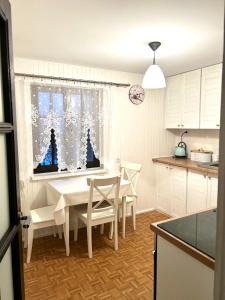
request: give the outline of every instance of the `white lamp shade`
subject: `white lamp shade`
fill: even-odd
[[[160,68],[157,64],[152,64],[147,70],[145,73],[142,84],[142,87],[145,89],[154,89],[165,88],[166,86],[165,76]]]

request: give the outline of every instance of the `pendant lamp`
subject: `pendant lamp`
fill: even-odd
[[[143,79],[142,86],[145,89],[154,89],[165,88],[166,86],[165,76],[159,66],[155,62],[155,51],[160,47],[161,43],[156,41],[154,42],[149,43],[149,47],[151,48],[154,53],[153,64],[149,66],[149,67],[146,71]]]

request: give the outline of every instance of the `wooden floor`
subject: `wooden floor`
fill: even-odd
[[[108,240],[108,228],[106,227],[103,237],[99,233],[99,228],[93,230],[93,259],[88,259],[87,254],[86,229],[79,229],[79,242],[73,242],[71,234],[71,255],[66,258],[63,240],[52,236],[36,239],[34,240],[32,256],[30,264],[24,264],[25,274],[25,286],[26,300],[40,300],[87,299],[85,300],[94,299],[153,299],[153,259],[152,255],[153,245],[153,234],[149,228],[150,223],[162,220],[168,217],[158,212],[153,212],[142,214],[137,216],[137,231],[132,230],[130,217],[128,218],[127,229],[127,235],[125,239],[119,238],[119,250],[114,252],[113,245],[113,241]]]

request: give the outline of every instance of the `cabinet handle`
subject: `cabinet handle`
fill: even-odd
[[[217,124],[215,125],[218,127],[221,125]]]
[[[208,177],[209,180],[211,180],[211,177]]]
[[[179,124],[176,126],[180,127],[182,125]]]
[[[181,127],[184,127],[184,124],[181,124]]]

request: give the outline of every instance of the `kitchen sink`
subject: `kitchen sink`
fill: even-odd
[[[207,163],[201,163],[197,165],[204,168],[218,168],[219,166],[219,161],[215,162]]]

